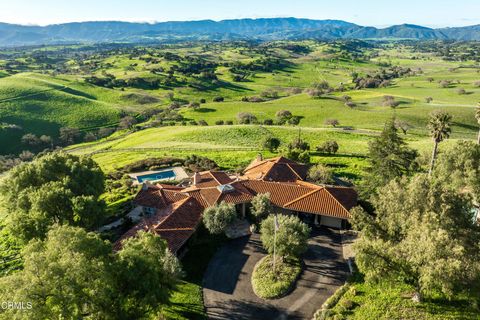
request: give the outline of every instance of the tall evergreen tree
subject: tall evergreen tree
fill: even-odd
[[[405,142],[399,134],[394,119],[386,123],[381,134],[369,143],[369,157],[370,165],[369,174],[367,175],[364,187],[362,188],[367,197],[371,194],[376,192],[377,188],[386,184],[393,179],[410,173],[416,169],[417,165],[416,161],[417,153],[415,150],[408,148]]]

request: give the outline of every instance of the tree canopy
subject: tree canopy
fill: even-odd
[[[224,232],[236,219],[236,210],[234,204],[229,204],[225,202],[221,202],[220,204],[206,208],[203,214],[203,221],[205,226],[210,233],[215,234],[220,234]]]
[[[395,125],[395,120],[387,122],[381,134],[369,143],[369,161],[370,163],[369,174],[367,174],[364,189],[365,193],[370,194],[375,193],[377,188],[386,184],[393,179],[410,173],[414,171],[417,165],[416,161],[417,153],[415,150],[408,148],[403,139],[399,136],[398,131]]]
[[[473,295],[478,294],[480,289],[480,227],[473,222],[474,209],[471,199],[468,195],[451,190],[440,183],[434,183],[424,174],[419,174],[410,181],[405,177],[400,180],[394,180],[380,190],[372,201],[376,211],[374,217],[357,208],[352,213],[352,224],[354,228],[361,231],[361,236],[355,246],[356,254],[356,261],[361,272],[365,274],[367,279],[395,278],[400,279],[417,288],[418,293],[431,292],[440,292],[449,297],[458,292],[466,292]]]
[[[306,251],[308,246],[307,242],[310,234],[310,228],[297,217],[279,214],[277,217],[278,221],[278,228],[276,236],[276,253],[282,257],[298,257]],[[274,238],[275,228],[274,215],[271,215],[261,223],[261,240],[264,247],[271,255],[274,249]]]
[[[94,233],[88,233],[82,228],[57,225],[49,231],[45,240],[33,239],[24,249],[22,253],[25,261],[24,269],[6,277],[0,278],[0,300],[31,302],[33,308],[24,310],[13,309],[1,310],[0,315],[6,319],[78,319],[82,318],[101,319],[137,319],[148,311],[156,310],[166,299],[179,274],[179,264],[175,257],[167,251],[165,241],[159,237],[149,233],[141,232],[136,237],[126,241],[122,249],[116,254],[112,253],[112,246]]]
[[[6,224],[11,233],[24,242],[34,238],[44,238],[50,226],[56,223],[73,225],[83,227],[92,230],[102,222],[105,213],[104,202],[99,199],[104,190],[104,174],[95,162],[90,158],[76,156],[64,153],[52,153],[36,159],[30,163],[25,163],[15,167],[3,181],[0,187],[2,200],[7,215]]]
[[[270,196],[269,192],[264,194],[258,194],[253,198],[251,202],[252,206],[251,211],[255,218],[259,221],[263,219],[273,212],[273,207],[270,200]]]

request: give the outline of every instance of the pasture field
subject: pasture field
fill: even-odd
[[[221,166],[230,169],[244,164],[261,150],[261,142],[266,135],[276,136],[286,145],[300,133],[303,139],[310,143],[313,152],[317,145],[327,140],[337,140],[340,145],[340,153],[366,155],[368,139],[383,128],[385,122],[394,117],[409,124],[406,141],[423,152],[431,149],[426,126],[430,112],[441,108],[453,115],[452,139],[475,139],[478,126],[474,117],[475,106],[480,99],[478,64],[472,61],[448,61],[433,53],[416,51],[407,45],[377,44],[356,44],[349,48],[344,44],[309,41],[294,42],[280,41],[266,44],[232,43],[195,43],[149,47],[134,47],[88,51],[81,55],[63,53],[64,48],[48,47],[19,53],[13,49],[3,54],[0,67],[0,154],[15,154],[33,147],[20,142],[21,137],[27,133],[51,135],[57,143],[60,127],[78,128],[84,133],[95,132],[102,127],[114,126],[126,115],[138,116],[149,110],[168,109],[172,104],[176,104],[172,112],[177,115],[176,125],[139,131],[120,139],[107,142],[100,140],[88,145],[80,145],[75,152],[87,154],[102,151],[93,155],[107,171],[146,156],[200,154],[215,158]],[[260,123],[268,119],[276,120],[276,112],[286,109],[300,118],[299,126],[214,126],[220,121],[238,123],[237,114],[241,112],[252,113]],[[409,68],[415,72],[391,80],[390,85],[384,88],[356,89],[352,77],[353,72],[359,76],[371,75],[395,66]],[[324,80],[333,88],[344,86],[343,91],[332,92],[315,99],[302,91]],[[91,76],[99,78],[112,77],[119,81],[144,80],[131,86],[93,84],[86,81]],[[262,98],[264,102],[245,102],[241,100],[259,97],[266,91],[275,91],[275,98]],[[399,104],[395,109],[382,105],[384,95],[391,95]],[[337,129],[325,124],[326,119],[338,119]],[[347,107],[342,99],[347,94],[356,106]],[[205,101],[199,108],[190,108],[187,103]],[[209,127],[188,125],[205,120]],[[83,52],[81,46],[71,47],[72,52]],[[313,161],[322,161],[319,155],[312,153]],[[448,87],[438,85],[441,80],[448,80]],[[224,102],[213,102],[215,97],[222,97]],[[149,87],[149,81],[157,81],[155,87]],[[41,59],[36,56],[40,52],[48,57]],[[243,73],[241,82],[234,78]]]

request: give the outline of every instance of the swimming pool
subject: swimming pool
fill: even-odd
[[[145,175],[141,175],[136,177],[138,182],[142,183],[146,181],[156,181],[168,179],[175,179],[176,177],[174,170],[165,170],[167,171],[163,171],[151,173]]]

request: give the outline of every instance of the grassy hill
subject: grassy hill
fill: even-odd
[[[0,154],[17,153],[30,147],[20,144],[20,137],[26,133],[45,134],[57,138],[59,127],[70,126],[85,131],[114,124],[125,114],[135,115],[148,108],[165,109],[175,103],[181,107],[175,111],[184,117],[183,122],[204,120],[211,126],[220,120],[236,122],[238,112],[251,112],[261,121],[274,118],[277,111],[288,110],[301,118],[299,126],[305,129],[305,134],[315,128],[326,128],[325,119],[337,119],[340,123],[339,127],[350,130],[349,143],[345,143],[344,149],[364,153],[367,146],[360,133],[381,130],[385,122],[394,116],[410,125],[411,143],[428,144],[426,125],[429,113],[436,109],[444,109],[453,115],[453,138],[474,139],[477,131],[474,109],[480,97],[478,65],[472,61],[461,62],[447,61],[431,52],[423,52],[404,45],[380,45],[329,43],[310,41],[293,42],[283,41],[266,44],[253,45],[245,43],[204,44],[194,43],[166,46],[161,48],[147,47],[130,48],[50,47],[20,53],[13,50],[3,52],[7,57],[0,61]],[[413,70],[415,74],[393,79],[388,87],[356,90],[352,81],[352,72],[362,76],[378,73],[390,66],[399,66]],[[86,83],[85,78],[92,76],[103,78],[110,75],[127,83],[136,79],[159,82],[156,87],[148,88],[144,84],[108,87]],[[327,81],[334,89],[343,83],[346,91],[332,93],[315,100],[304,93],[298,93],[320,81]],[[164,142],[161,147],[168,147],[173,142],[180,146],[191,143],[197,135],[202,138],[204,128],[192,127],[192,135]],[[274,90],[279,98],[260,103],[242,102],[243,98],[259,97],[265,90]],[[243,81],[235,81],[235,66],[252,64]],[[392,95],[400,104],[395,110],[382,105],[384,95]],[[350,96],[357,107],[348,108],[340,98],[345,95]],[[202,98],[207,101],[195,110],[186,106],[190,102],[199,102]],[[214,146],[225,148],[225,140],[210,141],[207,148]],[[248,132],[249,148],[254,144],[257,132]],[[202,70],[213,71],[215,79],[205,78]],[[184,127],[167,129],[176,134],[184,134]],[[438,82],[444,80],[451,81],[445,89]],[[217,96],[223,97],[225,102],[211,102]],[[10,128],[12,124],[20,126],[22,130]],[[426,97],[430,97],[434,100],[427,104]],[[234,140],[231,145],[238,147],[238,141]],[[465,94],[459,94],[461,88]]]
[[[109,102],[101,99],[85,90],[79,90],[77,85],[72,85],[67,81],[47,76],[31,73],[24,73],[0,79],[0,122],[8,124],[14,124],[19,126],[23,129],[6,129],[0,130],[0,143],[2,147],[0,152],[5,154],[18,152],[23,150],[20,141],[21,136],[27,133],[33,133],[39,135],[45,134],[56,138],[60,127],[69,126],[84,129],[107,125],[118,122],[119,118],[119,107],[113,102]]]
[[[186,157],[193,154],[205,156],[214,160],[223,168],[232,170],[246,165],[260,153],[267,157],[271,157],[279,155],[263,149],[262,142],[265,137],[270,136],[279,138],[282,142],[280,149],[296,138],[300,133],[301,138],[310,144],[312,151],[312,163],[320,162],[329,165],[337,175],[352,179],[360,179],[367,165],[366,154],[369,142],[378,132],[365,130],[359,131],[346,131],[341,129],[325,128],[302,128],[287,126],[234,125],[232,126],[171,126],[148,129],[125,135],[119,134],[110,138],[95,142],[76,145],[68,148],[69,152],[76,154],[90,154],[93,158],[107,173],[120,168],[132,162],[151,157]],[[409,133],[405,138],[410,145],[422,153],[429,154],[431,146],[430,138]],[[328,140],[336,140],[340,147],[338,154],[329,156],[315,152],[315,147]],[[457,139],[451,139],[441,144],[440,150],[455,142]]]

